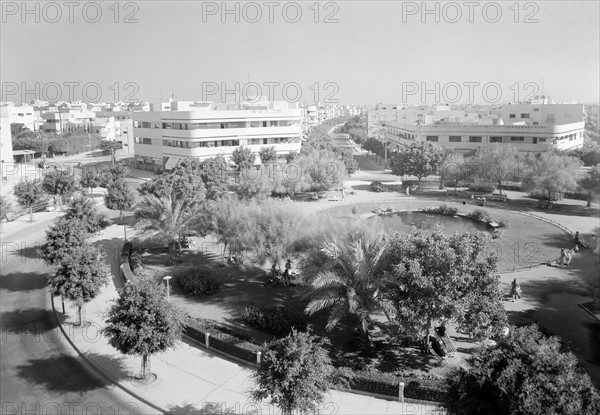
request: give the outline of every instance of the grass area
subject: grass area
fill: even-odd
[[[534,265],[558,258],[561,248],[571,249],[572,238],[550,223],[503,209],[485,207],[484,209],[490,212],[495,222],[508,221],[508,227],[500,230],[501,234],[500,238],[491,241],[488,250],[498,255],[498,272],[507,272],[517,269]],[[423,207],[440,205],[444,202],[422,200],[418,201],[391,203],[384,203],[397,209],[417,210]],[[335,217],[352,217],[352,206],[339,206],[319,212],[319,214],[329,214]],[[356,203],[361,213],[366,213],[383,204],[380,203]],[[468,213],[479,207],[473,205],[464,205],[447,201],[446,205],[459,207],[459,212]]]

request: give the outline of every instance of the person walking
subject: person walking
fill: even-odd
[[[291,276],[290,274],[292,266],[291,265],[291,261],[292,260],[288,259],[285,265],[285,270],[283,275],[287,286],[288,285],[291,283]]]
[[[516,279],[515,277],[511,284],[511,296],[514,302],[516,299],[520,299],[522,295],[522,291],[520,286]]]

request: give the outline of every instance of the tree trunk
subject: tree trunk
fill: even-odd
[[[592,194],[590,193],[588,193],[588,195],[586,207],[591,207],[592,198]]]
[[[429,338],[431,329],[432,321],[430,317],[428,317],[425,335],[424,340],[424,345],[426,352],[429,348],[428,346],[429,344]]]
[[[82,326],[82,307],[80,304],[77,308],[78,324],[80,326]]]
[[[142,362],[141,366],[142,374],[142,379],[145,380],[147,379],[148,373],[147,374],[148,362],[149,358],[148,354],[144,354],[142,357]]]
[[[33,222],[33,211],[31,205],[29,208],[30,218],[30,222]]]
[[[120,209],[120,218],[121,224],[124,224],[123,215],[123,209]]]

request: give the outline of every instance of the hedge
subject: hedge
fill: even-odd
[[[350,388],[356,390],[383,395],[394,396],[398,396],[399,390],[399,383],[404,382],[404,397],[411,399],[435,402],[444,402],[447,398],[447,392],[443,381],[438,379],[429,379],[406,376],[399,376],[389,373],[384,373],[373,370],[371,371],[354,371],[355,378],[350,381]]]

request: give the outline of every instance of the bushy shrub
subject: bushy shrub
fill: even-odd
[[[372,213],[379,214],[388,213],[392,213],[394,212],[394,208],[389,206],[382,205],[372,210]]]
[[[498,221],[498,224],[500,228],[507,228],[508,226],[509,225],[507,220],[502,220]]]
[[[381,181],[373,181],[370,185],[371,190],[377,192],[386,192],[387,190],[387,188],[383,185]]]
[[[290,333],[293,326],[300,331],[304,331],[307,325],[305,320],[295,315],[288,309],[282,306],[257,306],[251,305],[244,308],[242,315],[242,322],[247,325],[273,334],[277,336],[284,336]]]
[[[470,183],[468,186],[469,191],[475,192],[492,193],[496,188],[496,184],[489,182],[481,180],[477,180],[473,183]]]
[[[194,296],[211,295],[219,291],[220,287],[214,278],[212,278],[208,272],[193,270],[178,276],[178,282],[183,289]]]
[[[455,216],[458,212],[458,208],[454,207],[447,206],[446,204],[443,204],[437,207],[431,207],[422,209],[422,212],[428,213],[443,214],[441,215]]]
[[[486,210],[482,209],[475,209],[475,210],[467,215],[469,217],[473,219],[474,220],[486,223],[492,222],[492,217],[490,213]]]
[[[360,208],[359,210],[358,206],[354,205],[352,208],[352,212],[355,216],[356,215],[360,214]]]

